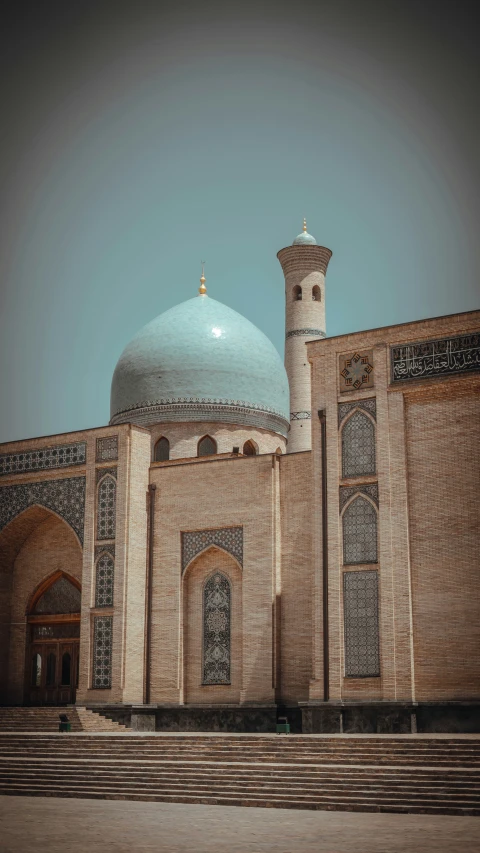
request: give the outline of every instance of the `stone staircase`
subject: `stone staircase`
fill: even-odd
[[[113,735],[77,734],[65,735],[0,733],[0,794],[77,797],[290,808],[470,815],[480,814],[480,738],[431,737],[319,736],[146,734]]]
[[[52,707],[43,706],[41,707],[0,707],[0,732],[58,732],[59,714],[66,713],[71,724],[72,732],[124,732],[128,730],[126,726],[117,723],[85,708],[76,706]]]

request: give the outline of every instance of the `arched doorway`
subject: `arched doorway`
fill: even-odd
[[[81,594],[79,581],[61,571],[57,571],[39,586],[31,599],[27,615],[27,656],[25,672],[25,703],[32,705],[60,705],[74,703],[78,681]]]

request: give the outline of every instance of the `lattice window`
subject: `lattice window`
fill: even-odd
[[[343,530],[344,564],[377,563],[377,513],[375,508],[366,498],[359,496],[350,503],[343,514]]]
[[[231,590],[229,580],[220,573],[215,573],[205,584],[203,598],[203,684],[230,684],[231,632]]]
[[[217,453],[217,445],[214,439],[207,435],[200,440],[198,444],[198,456],[201,457],[201,456],[214,455]]]
[[[111,555],[107,553],[103,553],[97,561],[96,570],[96,584],[95,607],[109,607],[113,606],[114,572],[114,561]]]
[[[116,482],[111,476],[105,476],[98,485],[97,529],[97,536],[98,540],[115,538],[115,523],[116,501]]]
[[[161,461],[168,461],[170,454],[170,443],[166,437],[161,437],[157,442],[155,446],[154,455],[154,461],[158,462]]]
[[[378,571],[373,571],[344,572],[344,625],[345,647],[345,677],[376,677],[380,675],[379,637],[378,588]]]
[[[342,430],[342,474],[343,478],[369,474],[374,474],[376,469],[375,448],[375,425],[366,414],[356,410],[346,422]]]
[[[81,609],[81,592],[74,584],[64,577],[60,577],[57,581],[52,584],[39,599],[36,604],[33,612],[36,614],[58,614],[79,613]]]
[[[113,616],[94,617],[94,648],[93,671],[93,688],[100,689],[111,688],[112,664],[112,650]]]

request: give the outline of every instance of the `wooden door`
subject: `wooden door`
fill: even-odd
[[[74,703],[78,681],[79,640],[75,638],[68,640],[55,640],[31,643],[26,668],[26,697],[29,705],[62,705]]]

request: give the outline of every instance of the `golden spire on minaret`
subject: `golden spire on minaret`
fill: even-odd
[[[304,217],[303,222],[303,232],[305,232],[307,231],[307,227],[306,220]]]
[[[204,269],[205,261],[202,261],[202,274],[200,279],[200,283],[199,294],[202,295],[206,295],[207,291],[205,284],[206,279],[204,275]]]

